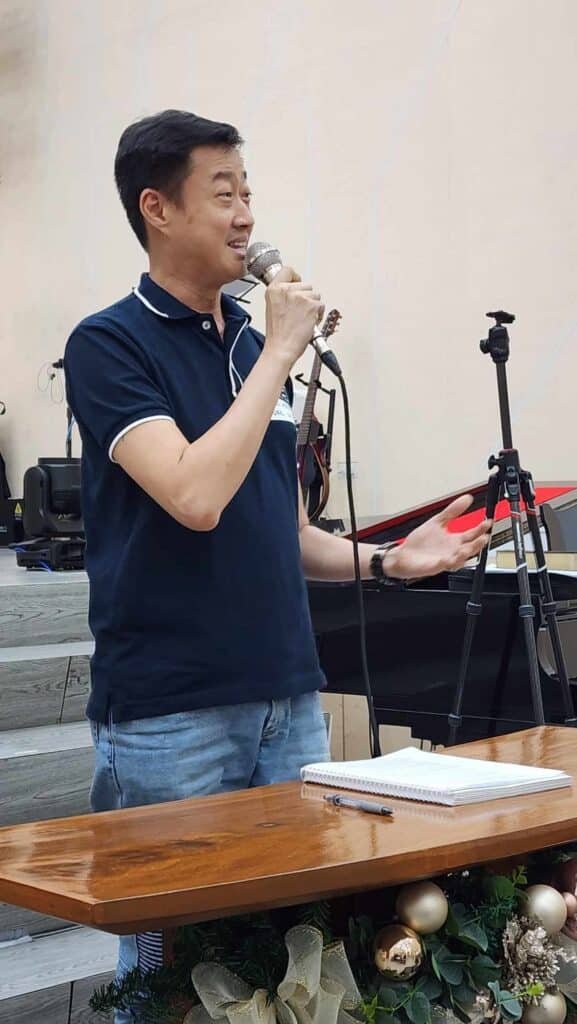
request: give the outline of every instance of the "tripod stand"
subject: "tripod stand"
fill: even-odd
[[[491,456],[488,463],[490,472],[486,504],[486,517],[492,520],[498,501],[504,497],[509,503],[514,546],[519,602],[518,613],[523,626],[528,662],[531,695],[535,724],[545,724],[544,709],[540,682],[534,624],[535,608],[532,601],[521,518],[521,498],[525,505],[529,530],[533,543],[537,567],[536,575],[540,604],[550,635],[556,671],[561,686],[565,715],[565,725],[577,725],[556,614],[556,604],[554,600],[535,508],[535,493],[531,474],[520,466],[519,453],[513,446],[506,372],[506,363],[509,357],[509,337],[506,325],[514,322],[514,315],[501,311],[486,314],[496,322],[488,333],[488,338],[480,342],[481,352],[491,355],[496,367],[503,447],[497,457]],[[452,710],[448,717],[449,743],[453,744],[462,721],[462,705],[472,644],[478,617],[482,610],[481,600],[488,553],[485,546],[475,569],[470,597],[466,606],[467,617],[457,685]]]

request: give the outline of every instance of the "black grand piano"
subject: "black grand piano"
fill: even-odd
[[[385,589],[366,581],[364,588],[369,666],[377,720],[381,724],[410,726],[413,736],[440,745],[448,742],[448,717],[456,685],[465,623],[465,606],[472,582],[471,568],[413,583],[404,590]],[[526,653],[517,610],[519,604],[515,571],[487,570],[482,613],[477,625],[463,707],[463,721],[458,738],[460,742],[527,728],[534,725]],[[363,694],[357,607],[354,584],[309,583],[309,597],[322,666],[327,677],[329,693]],[[536,500],[549,551],[577,551],[577,483],[553,484],[536,484]],[[549,573],[558,608],[561,636],[575,700],[577,706],[577,573]],[[563,704],[547,634],[543,628],[538,596],[534,595],[537,648],[546,722],[560,724],[564,720]],[[376,543],[403,537],[463,491],[359,528],[360,541]],[[508,507],[503,501],[496,512],[491,548],[502,548],[512,539]],[[459,528],[465,529],[483,517],[487,483],[465,489],[474,495],[473,507],[462,520]]]

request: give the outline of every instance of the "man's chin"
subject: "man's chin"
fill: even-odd
[[[225,271],[223,268],[222,281],[223,286],[239,279],[246,275],[247,271],[245,261],[238,260],[238,264],[236,269],[228,268]]]

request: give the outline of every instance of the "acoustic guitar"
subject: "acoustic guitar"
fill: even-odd
[[[327,465],[327,437],[321,434],[321,425],[314,414],[315,399],[320,385],[320,375],[322,364],[319,354],[315,353],[297,437],[297,460],[298,474],[302,489],[304,502],[311,520],[318,519],[326,506],[329,496],[329,471]],[[334,333],[342,317],[338,310],[333,309],[328,314],[321,329],[321,333],[326,340]]]

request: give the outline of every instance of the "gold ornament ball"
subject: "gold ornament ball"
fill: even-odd
[[[526,1007],[523,1013],[522,1020],[523,1024],[563,1024],[567,1013],[567,1006],[565,998],[559,991],[545,994],[537,1005],[530,1005]]]
[[[449,908],[447,899],[438,885],[429,881],[423,881],[404,886],[399,891],[396,902],[396,911],[402,922],[420,934],[432,934],[444,925],[447,918]]]
[[[566,891],[572,893],[577,894],[577,856],[558,865],[552,880],[556,887],[562,892]]]
[[[525,914],[539,921],[545,929],[548,934],[553,935],[561,930],[565,924],[567,917],[567,906],[560,892],[552,887],[544,884],[538,884],[528,887],[524,894],[523,909]]]
[[[566,892],[562,892],[562,896],[567,908],[567,917],[573,917],[577,915],[577,899],[573,893]]]
[[[423,960],[423,948],[419,936],[410,928],[401,924],[390,924],[380,930],[375,938],[373,950],[374,963],[381,974],[391,980],[407,980],[413,977],[419,969]]]

